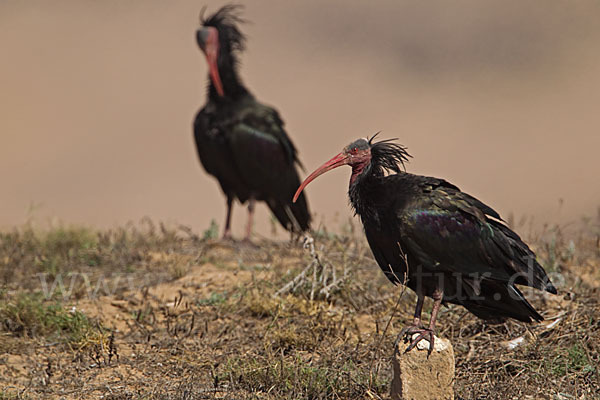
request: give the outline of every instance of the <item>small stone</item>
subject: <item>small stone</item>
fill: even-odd
[[[399,342],[392,361],[394,375],[391,386],[391,400],[454,400],[453,386],[454,382],[455,362],[452,345],[449,340],[435,337],[433,352],[428,356],[429,342],[425,339],[419,342],[416,347],[406,354],[407,343]],[[413,340],[419,335],[415,333]]]

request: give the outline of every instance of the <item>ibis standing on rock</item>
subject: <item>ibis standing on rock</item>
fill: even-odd
[[[285,131],[283,122],[276,110],[257,101],[242,83],[238,74],[238,56],[245,46],[245,38],[238,28],[241,19],[239,15],[241,6],[226,5],[208,18],[201,18],[202,27],[197,31],[197,42],[206,57],[209,71],[209,84],[206,104],[197,114],[194,124],[194,137],[200,161],[207,172],[217,178],[228,203],[223,238],[231,238],[231,215],[233,202],[236,198],[242,203],[248,202],[248,222],[245,239],[250,239],[255,201],[265,201],[281,225],[290,232],[301,232],[308,229],[311,219],[306,199],[302,196],[292,203],[292,197],[300,182],[296,166],[300,164],[295,147]]]
[[[510,318],[527,322],[544,320],[514,284],[529,286],[556,294],[556,290],[530,248],[502,220],[496,211],[445,180],[406,173],[403,167],[409,156],[404,147],[389,140],[376,142],[372,138],[356,140],[306,178],[295,194],[296,199],[309,183],[323,173],[343,165],[349,165],[352,169],[349,191],[351,205],[362,221],[367,239],[375,259],[389,280],[394,284],[403,283],[416,292],[417,302],[413,322],[401,334],[416,335],[406,350],[410,350],[424,338],[430,342],[429,352],[433,349],[434,333],[437,315],[441,304],[452,303],[461,305],[480,318],[488,320]],[[428,327],[421,325],[421,314],[425,295],[432,298],[434,302]]]

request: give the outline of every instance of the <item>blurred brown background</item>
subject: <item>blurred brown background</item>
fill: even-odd
[[[246,1],[248,49],[241,59],[243,80],[261,101],[277,106],[309,172],[355,138],[383,130],[381,138],[398,137],[414,156],[408,171],[446,178],[502,212],[533,216],[538,223],[574,221],[585,215],[594,215],[600,203],[600,160],[600,3],[541,0],[389,1],[323,0],[273,1]],[[109,226],[145,216],[205,229],[213,217],[221,226],[225,202],[216,182],[202,170],[196,157],[191,128],[194,115],[204,103],[207,67],[194,39],[202,1],[1,0],[0,5],[0,181],[0,228],[8,228],[33,218],[42,225],[51,217],[67,223]],[[350,215],[346,194],[350,170],[342,168],[314,182],[307,190],[312,210],[335,228]],[[269,219],[265,206],[260,206],[258,232],[269,234]],[[241,234],[246,215],[239,207],[234,210],[234,232]],[[209,14],[224,3],[206,2]]]

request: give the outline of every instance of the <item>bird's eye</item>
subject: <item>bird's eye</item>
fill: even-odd
[[[351,151],[352,154],[356,154],[358,152],[358,148],[352,148]]]

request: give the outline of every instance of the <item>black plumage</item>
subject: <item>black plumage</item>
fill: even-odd
[[[206,105],[199,111],[194,122],[194,137],[200,161],[208,173],[216,177],[227,199],[227,213],[224,236],[230,236],[230,222],[232,203],[236,198],[242,203],[249,201],[249,218],[247,238],[251,230],[254,201],[265,201],[277,219],[286,230],[300,232],[308,229],[311,219],[306,199],[302,198],[297,204],[292,203],[291,199],[300,182],[296,166],[300,164],[296,149],[285,130],[283,121],[276,110],[257,101],[242,83],[238,73],[238,54],[245,49],[245,38],[239,29],[241,6],[227,5],[202,21],[202,26],[197,32],[197,41],[206,56],[209,67],[209,83]]]
[[[515,284],[529,286],[556,294],[556,290],[530,248],[502,220],[496,211],[443,179],[411,174],[404,171],[404,165],[409,156],[404,147],[390,141],[375,142],[359,139],[345,148],[342,152],[311,174],[299,188],[297,194],[311,181],[324,172],[342,165],[350,165],[352,169],[349,191],[351,205],[362,221],[367,239],[376,261],[392,283],[404,283],[417,293],[418,301],[414,322],[405,332],[422,334],[409,348],[428,335],[432,341],[437,311],[440,303],[453,303],[461,305],[480,318],[496,320],[507,317],[527,322],[543,320],[542,316],[530,305]],[[422,328],[420,318],[424,295],[435,299],[430,328]]]

